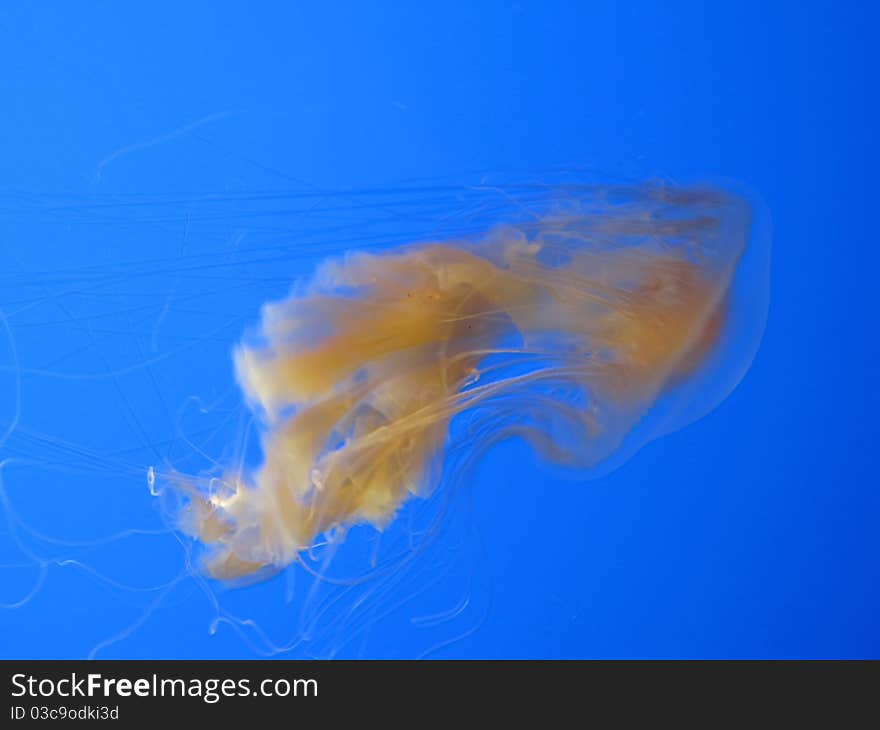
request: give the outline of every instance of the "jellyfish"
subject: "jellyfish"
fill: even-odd
[[[231,463],[208,475],[160,472],[178,500],[175,524],[202,546],[204,572],[220,581],[258,580],[293,564],[322,539],[342,540],[354,525],[386,530],[408,501],[423,499],[461,478],[455,471],[504,439],[523,439],[545,463],[584,477],[598,477],[625,462],[647,442],[704,416],[728,395],[749,368],[761,338],[767,306],[768,240],[754,229],[755,208],[747,196],[716,185],[631,184],[551,187],[515,200],[506,217],[481,229],[329,257],[283,298],[264,304],[258,324],[233,351],[235,377],[257,425],[260,457],[257,464]]]
[[[88,611],[102,620],[89,632],[51,635],[62,654],[101,656],[145,626],[208,610],[211,630],[223,624],[259,655],[302,650],[307,656],[416,655],[465,636],[490,615],[492,579],[470,497],[512,500],[484,457],[508,440],[528,447],[510,452],[515,459],[537,460],[535,497],[563,507],[572,496],[557,477],[600,479],[632,458],[644,445],[711,412],[741,380],[757,352],[767,312],[769,257],[768,217],[755,195],[731,183],[610,182],[576,171],[553,171],[519,179],[498,175],[421,181],[382,188],[262,187],[258,175],[231,191],[198,166],[198,182],[183,191],[143,192],[139,172],[123,176],[110,194],[11,196],[1,214],[11,241],[33,241],[34,246],[5,246],[0,326],[0,432],[0,610],[12,633],[25,611],[63,611],[67,585],[96,590]],[[404,622],[403,646],[386,647],[387,630]],[[513,521],[505,530],[542,529]],[[76,254],[55,260],[55,246]]]

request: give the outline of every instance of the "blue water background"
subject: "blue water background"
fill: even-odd
[[[201,267],[218,241],[277,241],[302,226],[340,225],[331,215],[285,221],[285,205],[256,222],[234,198],[243,190],[386,189],[411,180],[462,180],[472,173],[584,168],[610,177],[734,178],[759,191],[773,217],[772,296],[765,338],[750,373],[721,408],[688,429],[654,442],[615,474],[579,485],[548,476],[520,444],[505,444],[487,455],[466,498],[470,523],[449,580],[417,611],[448,613],[425,642],[406,607],[339,655],[415,657],[438,640],[437,657],[876,657],[880,651],[880,552],[877,462],[877,253],[873,197],[877,168],[875,10],[865,2],[523,2],[21,3],[5,6],[0,21],[0,197],[1,306],[17,347],[3,346],[2,418],[10,422],[21,394],[19,421],[0,456],[31,455],[34,466],[4,465],[2,485],[16,516],[2,527],[3,602],[22,605],[0,611],[0,657],[80,657],[110,637],[125,636],[97,652],[102,657],[252,657],[256,650],[226,624],[209,634],[213,609],[199,587],[137,593],[132,587],[160,585],[180,568],[182,548],[172,537],[99,541],[127,529],[163,526],[142,474],[119,474],[102,460],[71,456],[73,445],[88,444],[89,453],[129,452],[132,463],[150,465],[171,413],[195,391],[207,399],[234,386],[228,353],[262,300],[284,294],[288,278],[332,250],[333,234],[319,235],[317,248],[293,261],[224,268],[220,293],[202,281],[192,298],[185,297],[194,277],[175,273],[190,254]],[[157,375],[70,380],[46,374],[115,371],[193,337],[223,312],[238,320],[162,364]],[[259,586],[226,596],[240,616],[256,616],[269,631],[284,635],[290,606]],[[117,318],[102,331],[103,305],[88,272],[113,264],[112,306],[131,307],[130,328]],[[370,211],[351,211],[349,237],[382,235],[386,217],[359,233]],[[186,220],[208,193],[219,194],[210,219]],[[145,222],[125,201],[154,202]],[[50,540],[21,531],[17,519]],[[114,588],[88,570],[123,584]]]

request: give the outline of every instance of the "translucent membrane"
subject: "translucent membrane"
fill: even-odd
[[[727,395],[746,371],[758,346],[766,314],[769,243],[764,229],[755,229],[752,206],[743,198],[711,187],[635,186],[569,186],[515,207],[509,219],[480,234],[411,244],[373,252],[355,252],[323,262],[310,280],[298,283],[288,298],[265,305],[258,329],[234,351],[237,377],[259,424],[262,462],[252,469],[233,463],[219,477],[172,475],[169,480],[183,498],[178,524],[206,546],[205,567],[210,576],[223,579],[255,577],[283,568],[327,534],[341,535],[355,523],[386,527],[407,499],[428,495],[450,476],[446,451],[452,446],[476,454],[501,438],[522,437],[547,461],[586,476],[601,474],[627,460],[644,442],[701,417]],[[449,428],[459,414],[468,414],[468,428]]]

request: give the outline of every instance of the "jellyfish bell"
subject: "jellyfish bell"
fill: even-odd
[[[687,427],[714,411],[734,390],[751,366],[761,343],[769,310],[772,226],[769,210],[759,194],[741,182],[723,178],[679,188],[677,195],[684,201],[701,196],[711,221],[701,248],[701,256],[695,260],[699,269],[709,274],[715,292],[702,325],[693,332],[690,343],[666,378],[652,403],[631,426],[614,452],[595,468],[573,475],[590,479],[605,476],[627,462],[647,443]]]
[[[511,217],[480,232],[331,258],[286,298],[265,305],[255,334],[235,349],[236,377],[259,425],[262,460],[250,469],[233,464],[219,481],[185,477],[177,483],[186,496],[179,525],[205,547],[204,568],[211,577],[228,580],[263,575],[296,562],[321,536],[364,524],[385,530],[408,500],[428,496],[444,483],[463,479],[443,458],[452,447],[476,457],[502,438],[522,437],[549,463],[587,477],[604,474],[623,463],[646,442],[696,420],[716,406],[740,380],[755,354],[766,314],[768,240],[746,196],[714,186],[678,186],[650,183],[625,186],[568,186],[520,201]],[[466,413],[475,421],[470,433],[451,435],[451,420]]]
[[[710,189],[720,204],[713,225],[714,229],[706,241],[706,252],[715,258],[716,286],[713,308],[665,382],[659,396],[626,436],[617,452],[592,474],[599,477],[620,466],[648,442],[686,427],[714,411],[737,386],[751,366],[763,336],[769,307],[770,275],[771,225],[769,212],[758,194],[741,183],[725,179],[712,182]]]

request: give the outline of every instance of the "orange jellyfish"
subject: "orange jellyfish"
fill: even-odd
[[[178,524],[205,546],[206,573],[220,579],[255,577],[291,565],[324,534],[344,535],[346,528],[365,523],[384,529],[408,499],[426,497],[447,478],[444,453],[454,445],[476,454],[502,438],[521,437],[549,462],[588,476],[607,472],[631,456],[646,441],[701,417],[729,393],[750,365],[762,333],[767,301],[767,242],[754,234],[752,207],[744,197],[709,186],[682,187],[654,183],[628,186],[569,186],[523,202],[514,220],[502,221],[480,235],[429,241],[377,252],[355,252],[323,263],[310,281],[298,283],[288,298],[265,305],[258,329],[233,353],[238,381],[259,423],[262,462],[250,470],[234,464],[221,476],[171,478],[183,500]],[[450,422],[464,412],[471,415],[473,426],[451,436]]]

